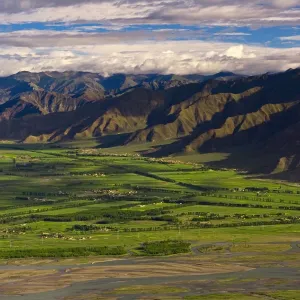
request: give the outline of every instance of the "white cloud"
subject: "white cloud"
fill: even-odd
[[[142,19],[147,17],[150,13],[155,11],[154,7],[151,8],[138,6],[138,8],[130,5],[130,4],[117,5],[117,3],[110,3],[106,2],[97,4],[91,3],[61,7],[49,7],[32,10],[25,13],[22,12],[13,14],[0,13],[0,19],[2,24],[9,23],[18,23],[41,22],[66,22],[87,21],[104,21],[102,22],[112,21],[120,19],[126,20],[127,19]]]
[[[273,0],[272,2],[274,6],[281,8],[288,8],[296,6],[300,4],[300,1],[298,0]]]
[[[75,30],[62,31],[50,30],[22,30],[10,32],[0,32],[0,46],[44,47],[65,46],[88,45],[111,44],[124,42],[131,43],[139,41],[156,40],[164,40],[177,38],[188,39],[194,39],[195,37],[199,38],[206,35],[201,30],[197,31],[180,30],[176,32],[176,36],[174,35],[175,31],[144,31],[140,30],[120,32],[119,31],[103,32],[97,32],[93,31],[87,32],[75,29]],[[123,50],[127,50],[125,46]]]
[[[300,41],[300,35],[296,35],[294,36],[280,37],[280,40],[285,41]]]
[[[104,24],[108,23],[116,25],[155,23],[159,24],[166,23],[175,24],[179,23],[181,24],[212,25],[216,24],[221,25],[246,26],[275,25],[299,25],[300,11],[297,7],[299,0],[268,0],[264,1],[258,0],[249,1],[243,0],[205,0],[201,1],[191,0],[152,0],[151,2],[143,0],[86,0],[54,0],[50,1],[42,0],[37,1],[29,0],[5,0],[6,5],[0,4],[0,23],[53,22],[99,22]]]
[[[253,35],[249,33],[237,32],[220,32],[218,33],[213,34],[216,36],[248,36]]]
[[[29,48],[25,47],[13,48],[9,47],[3,48],[0,52],[1,75],[7,75],[23,70],[35,72],[49,70],[56,70],[61,71],[74,70],[90,71],[105,74],[120,73],[151,73],[156,72],[166,74],[187,74],[191,73],[210,74],[225,70],[249,74],[263,73],[267,71],[280,71],[300,66],[300,48],[286,49],[278,49],[263,47],[257,47],[226,43],[215,43],[196,41],[167,41],[147,42],[143,41],[130,44],[124,43],[74,46]]]
[[[253,53],[245,53],[245,49],[244,45],[240,45],[236,46],[233,46],[226,50],[225,55],[229,57],[238,58],[236,59],[249,58],[254,58],[257,56]]]

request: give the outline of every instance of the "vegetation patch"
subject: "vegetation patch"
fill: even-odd
[[[136,286],[131,286],[119,288],[114,290],[113,292],[117,294],[158,294],[162,295],[166,294],[181,293],[188,292],[189,290],[184,288],[176,287],[161,285],[149,285],[151,286],[143,285],[140,285]]]
[[[28,249],[14,249],[9,251],[7,250],[0,250],[0,259],[24,258],[34,258],[32,257],[41,258],[58,258],[77,257],[86,256],[109,255],[113,256],[126,254],[126,250],[123,247],[120,246],[116,247],[84,247],[62,248],[50,248]]]
[[[183,299],[188,300],[256,300],[261,299],[261,297],[257,295],[258,296],[246,294],[228,293],[223,293],[221,294],[210,294],[198,296],[188,296]]]
[[[188,242],[177,240],[170,240],[166,241],[147,242],[142,245],[139,250],[140,250],[142,255],[155,256],[161,256],[177,254],[184,253],[189,253],[191,244]]]
[[[299,298],[300,293],[300,289],[298,290],[293,290],[283,291],[279,291],[269,292],[264,295],[271,297],[272,297],[276,299],[277,300],[298,300]]]
[[[230,249],[231,252],[259,252],[263,253],[272,252],[280,252],[287,251],[291,249],[290,245],[286,244],[234,244]]]

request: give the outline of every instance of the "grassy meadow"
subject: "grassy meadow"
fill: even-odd
[[[246,244],[284,242],[288,243],[298,239],[300,231],[300,187],[287,183],[258,180],[231,170],[211,170],[195,160],[195,156],[190,163],[186,157],[159,159],[141,157],[138,153],[144,147],[140,146],[118,149],[99,149],[93,143],[81,144],[72,143],[61,145],[34,145],[0,144],[0,258],[47,256],[42,252],[60,256],[62,248],[70,256],[79,248],[84,248],[84,255],[105,254],[132,255],[148,255],[141,247],[144,243],[157,242],[169,240],[189,242],[190,250],[200,245],[217,243]],[[163,250],[157,254],[163,255],[167,252]]]

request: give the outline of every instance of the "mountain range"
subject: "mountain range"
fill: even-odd
[[[251,76],[238,75],[228,72],[224,72],[210,76],[194,75],[181,76],[152,74],[148,75],[132,75],[118,74],[108,77],[104,77],[98,74],[82,72],[53,72],[35,73],[23,72],[0,79],[0,139],[10,139],[22,142],[51,142],[94,137],[107,142],[105,146],[126,145],[136,143],[154,142],[157,146],[143,154],[154,156],[166,156],[180,154],[222,152],[231,153],[227,160],[212,163],[216,166],[244,169],[251,172],[270,174],[273,178],[295,180],[300,179],[300,68],[280,73]]]

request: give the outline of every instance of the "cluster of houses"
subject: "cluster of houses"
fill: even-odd
[[[174,164],[187,165],[195,167],[203,167],[203,165],[196,163],[190,162],[186,162],[175,160],[163,158],[148,158],[147,161],[152,162],[160,163],[165,164]]]
[[[90,155],[95,156],[99,156],[116,157],[141,157],[141,155],[139,154],[123,153],[117,154],[119,153],[109,153],[101,152],[100,150],[96,149],[82,149],[78,151],[77,154],[81,155],[85,155],[89,156]]]
[[[91,237],[78,237],[66,236],[60,233],[42,233],[40,236],[41,239],[58,239],[70,241],[81,241],[90,240],[93,238]]]
[[[27,224],[24,224],[20,225],[16,227],[9,228],[5,228],[1,230],[0,231],[1,234],[12,234],[25,235],[27,230],[28,231],[31,230],[31,227],[27,226]]]
[[[235,192],[233,193],[238,192],[245,192],[245,189],[243,188],[234,188],[230,190],[232,191],[230,192]]]
[[[84,173],[79,175],[82,175],[80,176],[87,177],[93,177],[100,178],[98,177],[103,177],[107,176],[103,173]],[[75,177],[73,176],[78,176],[74,174],[71,176]]]
[[[98,189],[100,190],[92,190],[92,193],[97,194],[107,195],[113,197],[117,197],[130,196],[135,195],[139,192],[135,191],[127,191],[127,192],[116,190]]]

